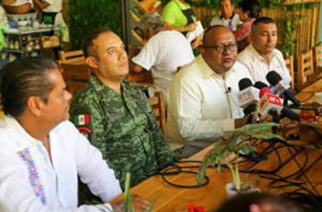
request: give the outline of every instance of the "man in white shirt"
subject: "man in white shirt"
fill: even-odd
[[[68,92],[60,71],[52,60],[32,58],[24,58],[8,64],[1,70],[2,75],[1,84],[1,99],[5,116],[0,122],[0,211],[112,211],[111,204],[92,205],[83,205],[78,207],[78,175],[83,183],[87,184],[93,194],[99,196],[104,203],[108,201],[122,192],[118,181],[115,177],[113,171],[102,158],[102,154],[94,147],[88,141],[68,120],[69,115],[68,111],[72,95]]]
[[[190,43],[182,33],[174,30],[170,30],[162,31],[163,27],[163,23],[160,16],[155,14],[148,14],[142,19],[141,23],[144,28],[148,41],[138,55],[131,59],[134,62],[133,71],[137,72],[141,72],[143,69],[152,71],[153,83],[153,88],[148,90],[151,97],[155,91],[162,91],[165,95],[169,84],[172,80],[174,75],[178,68],[191,62],[194,58],[193,52]]]
[[[34,2],[38,7],[38,8],[42,10],[43,21],[46,23],[52,24],[61,27],[61,32],[62,40],[65,42],[69,42],[69,31],[67,26],[63,18],[62,11],[63,7],[62,0],[33,0]]]
[[[251,78],[246,68],[238,62],[235,62],[237,54],[237,47],[234,35],[230,30],[223,26],[219,25],[215,25],[206,31],[203,38],[203,45],[200,50],[201,55],[197,57],[194,61],[181,69],[172,82],[169,87],[168,94],[168,117],[167,130],[170,144],[177,143],[186,144],[196,147],[195,152],[216,140],[226,132],[242,126],[246,123],[246,118],[238,104],[236,94],[239,90],[238,83],[242,78]],[[189,156],[182,152],[182,157]],[[194,151],[187,153],[190,154],[194,153]]]
[[[287,68],[281,52],[275,48],[277,41],[277,29],[274,20],[268,17],[260,17],[254,21],[252,25],[250,39],[251,37],[251,44],[238,55],[238,61],[244,64],[248,69],[254,81],[261,81],[269,84],[266,78],[267,73],[273,70],[280,74],[285,83],[289,84],[292,80],[292,79]]]
[[[236,31],[237,27],[238,26],[240,22],[240,18],[238,14],[234,12],[234,5],[232,1],[233,0],[220,0],[220,4],[221,14],[222,15],[213,17],[210,23],[210,26],[218,25],[222,25],[229,28],[232,31]]]

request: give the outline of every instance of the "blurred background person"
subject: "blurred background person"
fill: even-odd
[[[174,30],[163,30],[162,21],[161,16],[151,13],[146,15],[142,18],[141,23],[148,41],[139,54],[131,59],[134,64],[132,70],[138,73],[142,71],[143,69],[152,71],[153,87],[148,87],[149,96],[153,96],[155,91],[161,91],[165,95],[169,84],[172,80],[175,73],[179,68],[191,62],[194,58],[193,52],[190,43],[182,33]]]
[[[162,17],[164,24],[164,28],[168,30],[176,30],[183,33],[186,33],[190,31],[194,31],[196,29],[196,25],[195,23],[197,19],[191,7],[186,0],[172,0],[167,4],[164,6],[162,13]]]
[[[235,211],[242,212],[298,212],[302,211],[300,210],[295,206],[289,202],[279,197],[263,193],[249,193],[247,194],[240,194],[227,201],[221,206],[217,212],[237,212]]]
[[[251,26],[255,19],[259,17],[260,13],[260,6],[257,0],[243,0],[239,3],[240,9],[239,14],[240,18],[243,23],[238,25],[236,31],[234,31],[234,33],[237,43],[239,52],[246,48],[250,43],[250,40]]]
[[[216,16],[211,20],[210,25],[210,26],[219,25],[224,25],[224,26],[229,28],[231,31],[235,31],[240,21],[240,18],[238,14],[234,12],[234,3],[230,0],[220,0],[220,6],[221,14],[220,16]]]

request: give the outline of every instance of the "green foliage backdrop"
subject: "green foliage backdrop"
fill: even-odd
[[[121,11],[120,4],[120,0],[69,0],[69,18],[71,39],[72,45],[72,49],[80,49],[82,42],[86,35],[96,28],[103,27],[108,27],[110,28],[119,35],[121,35],[121,17],[120,13]]]

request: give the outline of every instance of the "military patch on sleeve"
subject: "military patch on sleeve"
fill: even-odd
[[[86,127],[77,127],[77,128],[81,134],[83,134],[88,140],[90,138],[92,131],[90,128]]]
[[[71,120],[79,131],[82,134],[89,139],[92,133],[91,122],[91,116],[90,109],[87,107],[82,106],[78,107],[74,107],[71,111],[71,116],[70,118]]]
[[[76,126],[80,126],[89,125],[90,123],[90,114],[83,113],[85,114],[77,114],[73,116],[73,122],[75,125]]]

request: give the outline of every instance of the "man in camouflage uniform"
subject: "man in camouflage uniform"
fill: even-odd
[[[131,172],[131,184],[132,186],[153,175],[166,166],[173,163],[175,159],[174,155],[165,142],[155,120],[154,113],[143,92],[136,86],[128,82],[123,80],[129,71],[127,55],[123,43],[117,35],[107,29],[101,29],[94,32],[85,40],[83,48],[86,60],[93,73],[90,77],[90,80],[83,90],[77,93],[71,105],[71,119],[79,130],[88,137],[92,144],[99,148],[110,167],[114,169],[118,178],[124,187],[125,172]]]

